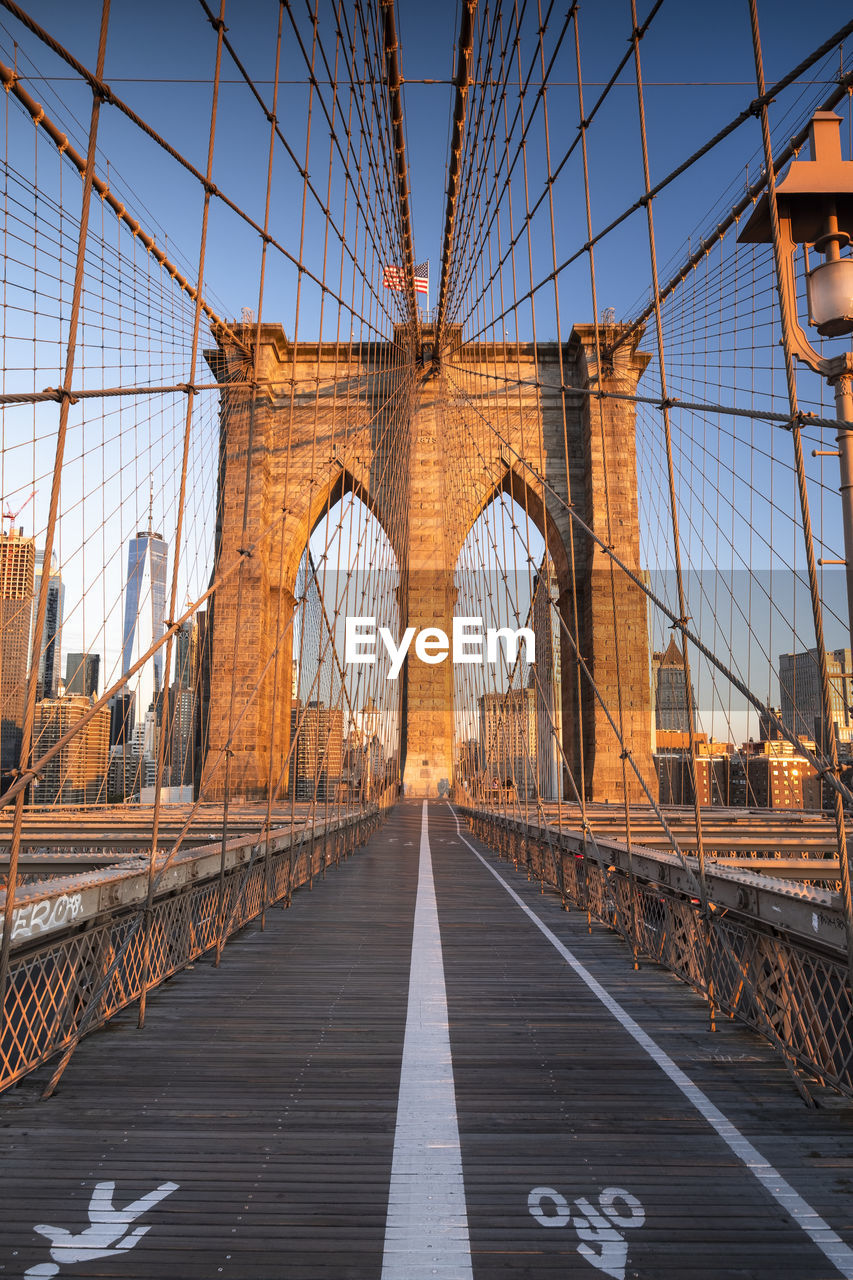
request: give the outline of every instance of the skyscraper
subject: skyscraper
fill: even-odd
[[[9,533],[0,532],[0,773],[5,777],[19,765],[25,705],[35,567],[35,544],[33,539],[23,537],[21,530],[10,529]]]
[[[166,607],[168,545],[160,534],[153,532],[150,515],[148,531],[139,532],[130,540],[125,605],[122,655],[122,674],[126,675],[131,668],[163,633]],[[135,695],[136,724],[141,723],[163,688],[163,651],[159,650],[127,683],[127,690]]]
[[[53,553],[48,580],[47,599],[40,654],[36,654],[35,623],[41,582],[44,570],[44,549],[35,551],[35,568],[32,609],[31,631],[32,665],[38,664],[37,701],[55,697],[60,676],[60,657],[65,588],[58,567],[55,553]]]
[[[65,694],[70,695],[97,696],[99,677],[100,654],[72,652],[67,654],[66,663]]]
[[[198,640],[199,628],[193,620],[187,620],[176,633],[174,655],[174,677],[168,700],[168,723],[170,727],[170,786],[177,787],[192,785],[194,773],[194,749],[195,708],[198,680]]]
[[[207,745],[207,733],[209,718],[210,692],[210,635],[207,628],[208,615],[205,609],[201,609],[195,614],[197,672],[193,735],[193,781],[196,796],[200,792],[202,767]]]
[[[825,751],[827,742],[823,729],[822,693],[817,648],[796,653],[779,655],[779,678],[782,722],[787,729],[801,737],[814,738]],[[831,650],[826,653],[830,693],[831,715],[838,742],[853,741],[853,713],[850,705],[853,680],[853,665],[850,648]]]
[[[372,796],[382,784],[384,770],[385,754],[378,733],[380,725],[381,713],[372,696],[368,696],[364,705],[355,715],[355,732],[363,762],[362,777],[362,785],[366,796]]]
[[[487,781],[495,784],[514,785],[519,796],[532,796],[536,794],[537,772],[537,737],[535,691],[529,688],[482,694],[479,699],[480,744]]]
[[[661,731],[689,733],[687,676],[684,655],[673,635],[666,651],[653,653],[653,667],[656,729]],[[692,684],[689,691],[690,703],[695,717],[696,701]]]
[[[537,740],[536,759],[539,795],[545,799],[560,799],[563,774],[562,753],[561,642],[559,613],[556,603],[558,588],[554,566],[546,557],[534,582],[532,617],[537,662],[530,671],[530,687],[535,689],[536,727]]]
[[[45,765],[33,790],[33,801],[38,804],[72,804],[105,802],[109,746],[110,714],[108,708],[102,707],[76,735]],[[36,762],[89,712],[91,705],[90,698],[82,695],[43,700],[37,707],[34,728],[33,758]]]
[[[298,700],[291,707],[291,736],[296,739],[290,766],[290,793],[298,800],[335,800],[340,787],[343,769],[343,711],[338,708],[327,708],[317,701],[310,702],[304,710]]]
[[[111,714],[110,737],[110,747],[130,743],[135,725],[135,707],[133,693],[119,692],[110,699],[108,704]]]

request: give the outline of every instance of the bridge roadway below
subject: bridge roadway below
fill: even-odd
[[[690,989],[650,963],[635,971],[622,939],[561,904],[460,830],[449,804],[407,801],[363,848],[283,909],[270,910],[264,932],[254,923],[228,944],[219,970],[204,960],[151,993],[144,1032],[130,1009],[81,1043],[52,1099],[40,1100],[45,1069],[0,1098],[0,1276],[201,1280],[499,1280],[503,1277],[745,1278],[814,1280],[853,1275],[853,1106],[827,1093],[816,1111],[805,1108],[777,1054],[752,1033],[727,1020],[711,1034],[705,1005]]]

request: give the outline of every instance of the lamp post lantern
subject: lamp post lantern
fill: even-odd
[[[812,246],[824,259],[806,273],[809,324],[823,337],[837,337],[853,333],[853,256],[844,253],[853,238],[853,161],[842,160],[840,137],[841,118],[833,112],[816,112],[809,128],[811,159],[792,162],[784,179],[776,184],[780,245],[780,291],[785,293],[789,323],[788,338],[793,356],[828,380],[834,389],[838,425],[838,444],[849,627],[853,646],[853,351],[830,357],[821,356],[812,346],[798,319],[795,261],[797,245]],[[746,243],[771,243],[773,239],[768,195],[762,195],[738,239]]]

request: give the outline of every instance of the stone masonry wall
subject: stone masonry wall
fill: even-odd
[[[625,741],[650,786],[655,777],[651,756],[651,712],[645,598],[617,571],[611,584],[610,561],[569,517],[568,505],[632,568],[640,570],[633,404],[582,394],[598,385],[592,327],[578,325],[561,351],[553,344],[467,347],[446,353],[440,372],[421,371],[410,410],[399,385],[405,363],[390,343],[363,348],[357,356],[341,344],[289,344],[279,326],[262,327],[257,390],[239,384],[224,394],[218,573],[243,562],[216,594],[213,612],[209,742],[203,777],[206,799],[222,798],[229,736],[231,794],[249,799],[262,798],[282,773],[289,746],[291,643],[296,574],[308,535],[325,510],[350,488],[362,495],[391,539],[408,590],[401,603],[402,625],[452,627],[455,567],[464,539],[482,509],[501,491],[511,493],[543,532],[557,573],[562,616],[612,717],[621,718]],[[453,669],[450,661],[427,667],[410,654],[401,678],[405,680],[404,779],[408,795],[436,794],[439,782],[453,778]],[[586,675],[578,674],[571,641],[562,635],[564,751],[571,775],[590,799],[618,800],[622,794],[622,749]],[[602,374],[602,389],[633,392],[649,358],[627,342]],[[242,357],[232,348],[210,354],[218,375],[238,373]],[[252,438],[245,538],[243,530],[249,434]],[[628,768],[629,796],[645,799],[632,771]]]

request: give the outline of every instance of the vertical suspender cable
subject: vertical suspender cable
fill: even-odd
[[[466,106],[471,79],[471,57],[473,45],[473,19],[478,0],[463,0],[459,39],[457,48],[456,91],[447,186],[447,204],[435,329],[435,354],[439,355],[443,342],[443,336],[454,232],[454,225]]]
[[[584,117],[583,88],[577,8],[574,19],[574,27],[580,135],[581,141],[590,282],[595,349],[597,390],[601,392],[603,379],[601,334],[599,323],[591,206],[587,137],[588,123]],[[620,753],[621,761],[626,844],[628,852],[628,878],[631,916],[630,923],[631,946],[634,968],[638,969],[637,950],[638,936],[636,902],[636,884],[634,874],[630,801],[628,789],[627,754],[624,745]],[[624,725],[622,683],[622,658],[619,623],[616,604],[615,571],[613,560],[608,559],[614,651],[617,683],[617,716],[620,738],[624,739]],[[607,443],[605,433],[602,397],[598,395],[594,398],[598,415],[604,489],[605,513],[608,546],[613,546],[612,524]],[[595,409],[591,402],[589,406],[590,420]],[[547,101],[543,106],[547,123]],[[555,254],[555,289],[557,279]]]
[[[102,94],[95,88],[93,96],[83,187],[74,279],[59,416],[44,552],[44,557],[34,629],[32,653],[41,653],[41,642],[45,623],[50,576],[49,572],[58,516],[59,501],[81,306],[90,207]],[[7,982],[17,875],[26,790],[21,789],[16,796],[10,847],[3,936],[0,946],[0,1017],[3,1010]],[[39,663],[33,662],[28,682],[19,767],[22,774],[28,767],[35,711]],[[97,60],[97,77],[99,81],[103,75],[111,0],[103,0]]]
[[[204,191],[197,279],[197,294],[194,313],[178,508],[168,622],[170,626],[177,607],[178,576],[181,556],[189,452],[195,396],[194,386],[197,364],[204,281],[214,148],[221,63],[225,0],[221,0],[220,13],[216,23],[217,43],[206,174],[208,184]],[[168,741],[171,737],[171,726],[168,711],[168,683],[170,676],[174,636],[170,634],[166,648],[161,695],[163,702],[156,778],[145,912],[143,924],[141,986],[138,1019],[139,1029],[144,1026],[150,958],[154,884],[162,798],[162,781]]]
[[[415,337],[419,328],[417,299],[415,290],[413,238],[412,233],[405,139],[401,98],[401,81],[399,69],[398,44],[394,11],[394,0],[380,0],[384,21],[384,49],[396,161],[396,186],[400,220],[402,228],[402,245],[405,263],[406,292],[409,310],[409,318]]]
[[[711,977],[710,934],[710,915],[705,867],[705,856],[696,753],[696,735],[689,656],[685,632],[688,618],[682,567],[677,497],[672,447],[671,421],[667,398],[667,382],[663,340],[663,331],[650,179],[641,63],[639,47],[640,32],[637,19],[636,0],[631,0],[632,39],[641,141],[651,273],[667,468],[680,627],[682,635],[689,749],[689,762],[693,791],[693,802],[699,876],[701,914],[703,919],[706,978],[711,1027],[714,1023],[713,984]]]

